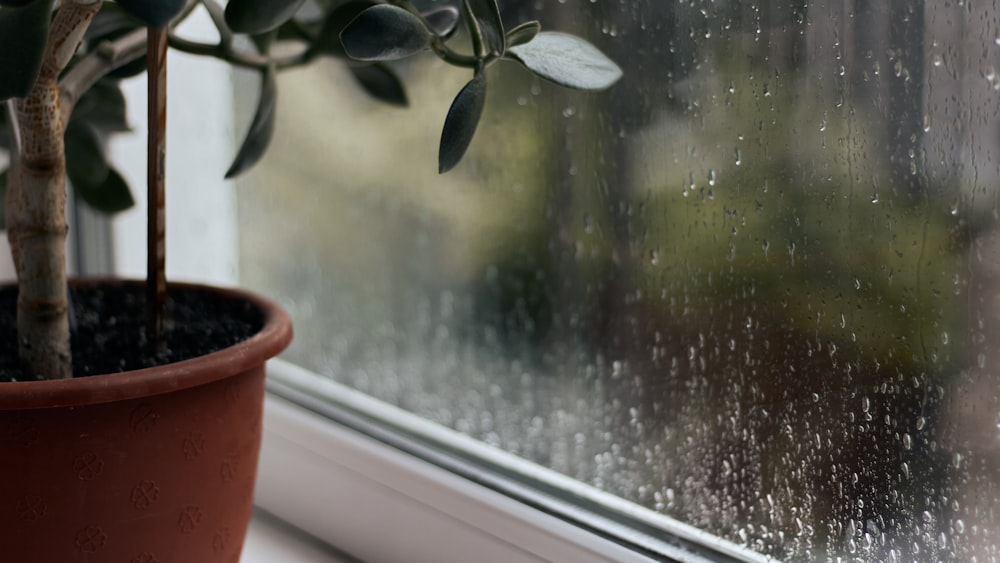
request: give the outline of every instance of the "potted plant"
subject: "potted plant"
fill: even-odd
[[[472,139],[486,99],[488,67],[501,60],[516,61],[542,77],[575,89],[606,89],[622,72],[592,45],[572,35],[543,31],[536,21],[505,29],[496,0],[467,0],[423,12],[408,0],[231,0],[224,6],[213,0],[59,0],[0,0],[0,102],[7,102],[0,121],[0,147],[7,149],[9,165],[0,175],[0,186],[6,190],[4,217],[18,275],[18,286],[0,293],[3,326],[17,328],[0,335],[0,519],[0,553],[12,561],[237,561],[250,514],[260,435],[264,361],[280,352],[292,338],[288,316],[269,300],[243,291],[165,283],[163,221],[166,47],[223,60],[261,73],[261,96],[247,135],[229,168],[228,177],[244,172],[264,155],[275,121],[276,72],[329,56],[349,58],[353,74],[369,93],[391,103],[406,103],[402,84],[386,62],[428,50],[449,64],[471,69],[472,78],[456,97],[445,120],[437,161],[441,173],[457,165]],[[115,280],[66,280],[66,176],[80,198],[100,210],[114,212],[132,205],[130,190],[103,153],[103,138],[126,128],[119,79],[146,70],[149,82],[149,271],[146,283]],[[197,43],[176,34],[174,29],[196,9],[205,9],[219,32],[216,44]],[[462,26],[468,41],[467,53],[453,48],[450,40]]]

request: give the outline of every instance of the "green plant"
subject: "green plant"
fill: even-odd
[[[450,65],[471,69],[473,77],[455,98],[444,122],[438,158],[439,172],[447,172],[459,162],[474,136],[488,91],[487,68],[499,61],[516,61],[539,76],[569,88],[595,90],[607,88],[621,77],[621,70],[590,43],[572,35],[541,31],[540,22],[530,21],[505,30],[496,0],[467,0],[422,10],[408,0],[230,0],[224,7],[214,0],[118,0],[114,3],[95,0],[31,0],[0,0],[0,101],[9,101],[0,143],[9,153],[11,166],[0,174],[0,184],[6,191],[4,215],[18,274],[19,296],[18,313],[19,353],[25,372],[36,378],[63,378],[72,376],[65,263],[65,176],[83,200],[100,210],[114,213],[133,204],[129,188],[104,155],[102,138],[127,128],[119,79],[150,69],[150,213],[151,250],[163,236],[156,211],[162,209],[163,134],[156,122],[163,120],[163,63],[167,44],[180,51],[215,58],[261,73],[260,100],[248,132],[226,175],[231,177],[250,169],[265,153],[275,123],[276,73],[329,56],[350,59],[350,70],[367,92],[386,102],[406,105],[402,83],[387,62],[429,50]],[[205,9],[219,32],[217,43],[196,43],[173,32],[197,8]],[[162,290],[162,256],[151,258],[150,286]],[[451,41],[462,23],[472,52],[456,50]],[[155,341],[157,321],[150,322],[147,338]],[[154,290],[147,301],[163,299]]]

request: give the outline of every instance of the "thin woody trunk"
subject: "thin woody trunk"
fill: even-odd
[[[78,2],[64,0],[53,21],[41,74],[28,97],[17,101],[16,112],[21,144],[18,156],[12,167],[7,196],[6,215],[8,234],[18,278],[19,290],[17,318],[20,360],[28,375],[38,379],[58,379],[72,377],[72,367],[69,332],[65,250],[67,227],[65,212],[65,160],[63,136],[65,126],[60,100],[58,78],[75,51],[88,25],[101,6],[101,1]]]

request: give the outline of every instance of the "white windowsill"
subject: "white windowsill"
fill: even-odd
[[[382,414],[404,422],[406,428],[439,434],[451,443],[469,442],[466,447],[507,464],[519,465],[573,495],[592,498],[632,516],[648,530],[644,533],[609,519],[576,511],[574,523],[411,455],[282,398],[268,394],[265,407],[264,434],[256,494],[257,505],[299,529],[366,562],[395,561],[440,563],[474,561],[510,563],[536,561],[606,562],[646,562],[662,558],[681,562],[729,561],[762,562],[771,560],[687,525],[643,509],[499,451],[490,452],[488,447],[443,428],[424,428],[432,423],[278,360],[269,364],[269,377],[309,384],[313,395],[339,399],[365,412]],[[615,536],[656,554],[651,558],[609,538]],[[608,537],[589,531],[587,527],[609,533]],[[560,512],[575,512],[568,504]]]
[[[298,563],[350,563],[356,561],[348,556],[340,554],[322,542],[303,533],[270,515],[256,510],[250,525],[240,561],[240,563],[273,563],[277,562]]]

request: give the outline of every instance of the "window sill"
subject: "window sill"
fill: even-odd
[[[646,510],[539,467],[444,429],[400,410],[281,361],[269,363],[269,386],[287,397],[306,386],[310,391],[291,401],[269,392],[266,402],[263,441],[256,496],[258,506],[307,533],[364,561],[461,562],[470,560],[515,562],[540,561],[613,562],[684,561],[766,561],[763,557],[687,525]],[[503,466],[519,465],[519,472],[536,475],[553,493],[502,479],[504,475],[487,470],[454,470],[446,455],[431,455],[434,464],[378,435],[383,432],[375,424],[362,433],[352,421],[338,422],[341,413],[318,414],[330,403],[347,404],[358,416],[385,419],[415,435],[436,433],[437,439],[463,448]],[[625,520],[584,510],[559,499],[566,493],[628,516]]]
[[[272,563],[276,562],[301,563],[349,563],[357,561],[346,555],[338,553],[333,548],[269,514],[259,510],[255,512],[248,531],[240,563]]]

